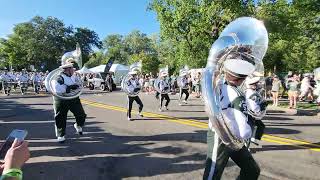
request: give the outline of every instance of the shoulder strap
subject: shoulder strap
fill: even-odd
[[[58,75],[57,80],[57,81],[60,85],[64,84],[64,79],[62,75]]]

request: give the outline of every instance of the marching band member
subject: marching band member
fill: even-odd
[[[33,83],[34,88],[34,92],[37,94],[39,94],[40,87],[41,83],[41,79],[42,79],[39,73],[38,72],[34,72],[34,74],[31,79]]]
[[[187,74],[188,73],[184,72],[180,75],[179,82],[180,80],[179,84],[180,88],[179,99],[179,105],[182,105],[182,102],[185,104],[187,104],[187,102],[189,95],[189,91],[188,93],[189,86]],[[185,95],[185,99],[182,101],[182,97],[184,93]]]
[[[251,77],[246,79],[246,85],[247,87],[246,92],[246,96],[248,112],[248,122],[252,129],[253,135],[250,141],[255,143],[256,138],[257,139],[261,140],[265,126],[261,120],[265,114],[265,111],[267,106],[267,102],[263,100],[262,96],[258,93],[258,84],[260,80],[260,77]]]
[[[13,83],[11,85],[14,91],[16,91],[17,85],[16,78],[17,80],[17,75],[15,71],[14,70],[13,68],[11,71],[11,72],[8,73],[8,74],[10,78],[10,83]]]
[[[27,91],[29,78],[27,73],[25,69],[22,69],[22,70],[21,74],[17,77],[18,83],[20,87],[21,91],[21,94],[24,95],[26,91]]]
[[[168,73],[166,72],[162,72],[161,74],[160,72],[160,77],[159,88],[161,92],[159,93],[160,97],[159,100],[160,98],[160,104],[159,111],[162,111],[163,100],[166,99],[165,108],[167,111],[168,109],[168,107],[170,100],[168,93],[169,93],[170,86],[166,79],[166,78],[168,75]]]
[[[219,37],[213,44],[210,50],[206,67],[203,74],[202,85],[202,93],[204,102],[209,119],[209,128],[207,136],[208,150],[206,161],[206,165],[203,179],[208,180],[220,180],[230,157],[240,169],[240,173],[237,179],[244,180],[257,180],[260,174],[260,168],[245,144],[252,136],[252,130],[248,121],[247,100],[241,88],[245,79],[256,71],[260,74],[263,68],[262,60],[268,48],[268,34],[263,23],[255,18],[247,17],[241,17],[233,21],[220,33]]]
[[[58,143],[62,143],[65,142],[66,123],[67,119],[67,115],[69,110],[74,114],[76,121],[74,127],[79,135],[83,135],[83,127],[85,122],[86,116],[79,97],[71,99],[63,99],[53,96],[54,101],[53,106],[54,104],[55,120],[55,129]],[[79,88],[77,76],[75,76],[74,72],[73,63],[67,63],[59,67],[63,69],[63,71],[52,83],[52,91],[57,94],[62,95],[66,93],[70,93],[71,91]],[[70,57],[66,62],[71,62],[74,60]]]
[[[9,74],[7,69],[5,69],[3,74],[2,74],[0,78],[1,78],[2,82],[2,87],[5,95],[6,94],[8,97],[10,94],[11,87],[10,83],[12,80],[10,75]]]
[[[138,78],[138,71],[134,71],[136,70],[128,72],[130,76],[129,78],[126,82],[127,89],[128,91],[127,95],[128,99],[128,104],[127,117],[129,121],[132,121],[131,117],[132,105],[135,100],[138,105],[139,105],[139,116],[142,117],[144,116],[142,114],[143,104],[141,100],[138,95],[138,92],[141,91],[141,85]]]
[[[248,120],[247,105],[245,96],[238,87],[242,84],[246,77],[254,71],[255,67],[247,61],[235,59],[227,59],[224,63],[224,67],[225,75],[224,79],[225,81],[220,90],[220,102],[223,113],[233,122],[230,122],[237,131],[236,133],[240,138],[247,139],[251,139],[252,131],[250,126],[247,122]],[[223,143],[215,133],[213,129],[210,128],[207,135],[208,149],[205,172],[203,179],[213,180],[214,179],[220,179],[224,169],[227,164],[229,157],[241,168],[240,175],[241,179],[257,179],[260,173],[260,168],[253,158],[251,154],[244,145],[240,150],[236,151],[230,148]]]

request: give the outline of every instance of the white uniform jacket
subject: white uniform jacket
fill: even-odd
[[[136,90],[140,91],[141,87],[140,83],[138,79],[131,79],[133,78],[129,79],[126,83],[128,88],[127,88],[129,92],[128,96],[133,97],[139,95],[134,93],[135,90],[138,91]]]
[[[60,95],[66,93],[67,86],[73,85],[77,85],[79,81],[77,76],[74,75],[70,77],[66,75],[63,73],[61,73],[58,78],[52,81],[52,91],[57,94]]]
[[[225,119],[226,123],[229,124],[230,131],[231,131],[233,135],[240,139],[247,139],[251,138],[252,132],[250,125],[247,123],[248,119],[247,108],[246,100],[243,93],[236,87],[225,83],[221,85],[220,94],[220,104],[222,111],[226,118]],[[212,125],[210,121],[209,122],[209,128],[213,130],[214,130]]]

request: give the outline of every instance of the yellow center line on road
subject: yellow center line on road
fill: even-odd
[[[320,152],[320,145],[304,141],[291,139],[267,134],[264,134],[262,138],[263,141],[275,143],[284,145],[288,145],[310,150]],[[187,125],[204,129],[208,129],[208,123],[190,119],[177,118],[175,117],[164,115],[148,112],[143,112],[144,116],[148,118],[154,118],[171,122]],[[83,99],[80,101],[84,104],[96,107],[123,112],[127,112],[127,109],[122,107],[109,105],[92,101]],[[134,115],[135,114],[139,113],[137,111],[133,111]]]

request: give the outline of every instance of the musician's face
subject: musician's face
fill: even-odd
[[[70,68],[65,68],[64,70],[65,74],[69,75],[67,76],[72,76],[74,74],[74,70],[73,67],[68,67]]]
[[[245,79],[246,78],[240,78],[230,75],[232,74],[226,73],[226,76],[225,77],[229,84],[230,83],[232,85],[236,86],[240,86],[243,82]]]

